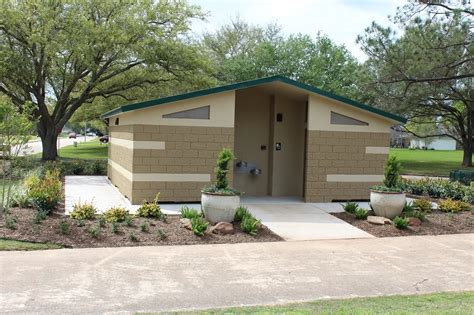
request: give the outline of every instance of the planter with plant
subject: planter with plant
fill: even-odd
[[[376,215],[391,219],[401,215],[406,202],[406,196],[399,187],[401,165],[394,155],[387,160],[384,173],[385,176],[383,184],[384,185],[371,187],[370,199],[370,203]]]
[[[230,149],[223,149],[218,155],[216,171],[216,181],[213,185],[206,187],[202,190],[201,200],[202,210],[206,219],[211,223],[226,222],[232,222],[234,218],[236,210],[240,205],[240,192],[230,187],[228,181],[227,176],[229,171],[230,165],[234,159],[234,155]]]

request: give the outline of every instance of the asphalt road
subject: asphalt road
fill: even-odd
[[[67,249],[27,252],[0,252],[0,313],[33,314],[85,314],[124,313],[199,309],[234,306],[272,304],[321,299],[404,294],[418,294],[445,291],[474,290],[473,257],[474,233],[442,236],[421,236],[365,239],[234,244],[82,249]]]

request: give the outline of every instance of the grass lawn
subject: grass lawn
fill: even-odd
[[[102,144],[97,140],[86,142],[79,142],[76,148],[72,145],[63,147],[59,151],[59,156],[63,158],[86,159],[106,159],[108,155],[108,145]]]
[[[0,238],[0,251],[11,251],[20,250],[24,251],[35,250],[55,249],[64,248],[60,245],[47,243],[36,243],[20,241]]]
[[[390,151],[390,155],[394,155],[401,161],[403,169],[401,174],[437,176],[448,176],[450,172],[455,169],[466,169],[461,166],[463,156],[463,152],[461,150],[453,151],[431,150],[420,150],[398,149],[392,148]],[[474,168],[468,168],[473,170]]]
[[[180,314],[342,314],[428,314],[473,314],[474,310],[474,292],[461,292],[457,293],[444,293],[424,295],[402,296],[377,297],[371,298],[361,298],[337,300],[323,300],[311,302],[285,305],[279,306],[268,306],[248,307],[221,309],[192,312],[188,313],[180,312]]]

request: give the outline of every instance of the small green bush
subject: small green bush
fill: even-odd
[[[149,232],[149,224],[147,222],[143,222],[140,226],[140,228],[141,232],[145,233]]]
[[[426,219],[426,218],[425,214],[421,211],[415,210],[414,212],[413,210],[412,217],[413,217],[417,218],[422,221],[425,221]]]
[[[251,215],[247,215],[245,216],[244,216],[241,222],[241,229],[246,233],[252,235],[256,235],[262,223]]]
[[[59,223],[59,230],[60,234],[66,235],[70,233],[70,229],[69,224],[66,220],[62,219]]]
[[[234,218],[234,221],[239,222],[241,222],[245,216],[251,215],[247,207],[241,206],[237,208],[236,211]]]
[[[108,222],[121,222],[125,221],[126,217],[129,216],[129,211],[122,207],[120,207],[116,206],[118,207],[113,207],[107,210],[104,214],[105,220]]]
[[[396,228],[401,229],[406,229],[408,226],[408,222],[409,222],[408,218],[405,218],[397,216],[393,219],[393,222]]]
[[[17,222],[16,218],[10,215],[5,215],[5,225],[8,229],[15,230],[17,229]]]
[[[133,217],[131,215],[127,215],[129,216],[126,216],[124,222],[127,227],[129,227],[133,226]]]
[[[458,200],[446,199],[447,200],[443,200],[439,201],[438,206],[439,204],[439,209],[445,212],[455,213],[460,211],[467,210],[472,207],[470,205]]]
[[[428,212],[431,211],[432,207],[432,202],[426,199],[414,199],[412,204],[414,209],[417,209],[424,212]]]
[[[77,226],[80,227],[84,227],[85,225],[85,220],[81,219],[77,220]]]
[[[49,212],[54,209],[62,198],[62,183],[60,179],[60,174],[58,170],[48,170],[43,174],[33,173],[26,178],[25,183],[28,198],[33,206],[38,210]]]
[[[191,227],[194,234],[198,236],[203,236],[209,224],[204,218],[201,217],[191,218]]]
[[[161,229],[159,227],[156,232],[159,239],[162,240],[166,239],[167,237],[166,233]]]
[[[12,206],[17,206],[21,208],[27,208],[31,206],[30,201],[28,196],[26,187],[23,185],[16,185],[12,187],[12,192],[11,196],[12,200]]]
[[[357,208],[354,214],[356,219],[363,220],[367,219],[368,215],[368,210],[366,209],[361,208]]]
[[[162,212],[160,207],[159,204],[158,205],[160,193],[158,193],[153,201],[154,202],[149,203],[145,200],[143,203],[137,211],[137,215],[140,217],[151,218],[156,218],[162,220],[165,216]]]
[[[184,206],[180,208],[181,217],[184,218],[190,219],[199,217],[202,215],[196,209],[190,208],[186,206]]]
[[[384,171],[384,180],[383,182],[385,186],[389,188],[393,188],[397,187],[400,181],[401,163],[395,156],[390,156],[387,161],[386,164]]]
[[[113,234],[117,234],[119,231],[119,223],[115,221],[114,220],[111,224],[111,229]]]
[[[356,210],[359,208],[359,204],[355,202],[348,202],[344,205],[342,205],[345,212],[347,212],[351,214],[355,214]]]
[[[407,203],[409,202],[405,202],[402,212],[406,213],[410,213],[414,211],[413,202]]]
[[[101,233],[101,229],[99,225],[98,225],[94,227],[92,227],[90,228],[88,232],[89,232],[90,236],[96,239],[99,238],[99,237]]]
[[[135,232],[130,232],[129,236],[129,240],[133,242],[138,242],[139,240],[134,233]]]
[[[92,205],[94,204],[87,202],[83,202],[85,203],[80,203],[74,204],[73,209],[73,210],[70,215],[71,219],[82,220],[90,220],[95,218],[97,211],[97,209]]]
[[[45,220],[47,217],[47,212],[42,210],[37,210],[39,211],[36,211],[33,221],[36,224],[41,224],[43,220]]]
[[[107,221],[103,215],[101,215],[98,220],[98,223],[100,227],[106,227]]]

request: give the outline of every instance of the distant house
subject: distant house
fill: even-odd
[[[449,137],[445,136],[439,136],[441,137],[419,138],[415,137],[411,138],[410,143],[410,147],[413,148],[441,150],[456,150],[457,146],[457,142],[453,139]]]
[[[160,200],[170,202],[199,201],[202,187],[211,183],[214,177],[215,161],[219,151],[224,147],[233,149],[236,157],[230,176],[231,184],[249,196],[286,196],[299,197],[308,202],[324,202],[336,200],[369,199],[369,186],[382,183],[384,164],[389,152],[391,126],[405,122],[404,118],[332,93],[280,76],[274,76],[122,106],[104,114],[102,118],[108,122],[110,139],[108,167],[108,175],[113,184],[136,205],[144,199],[152,200],[157,192],[161,193]]]

